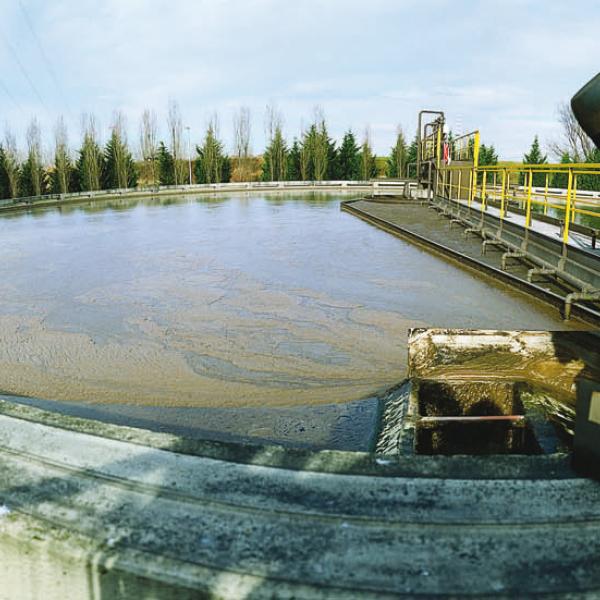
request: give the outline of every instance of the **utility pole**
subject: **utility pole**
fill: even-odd
[[[186,129],[188,134],[188,152],[189,174],[189,184],[192,185],[192,173],[191,154],[191,150],[190,131],[190,127],[186,125]]]

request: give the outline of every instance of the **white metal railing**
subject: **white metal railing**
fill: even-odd
[[[181,185],[159,186],[142,186],[134,188],[124,188],[76,192],[65,194],[51,194],[0,200],[0,207],[10,206],[29,205],[55,200],[60,201],[101,198],[126,195],[177,193],[202,193],[220,191],[258,190],[271,189],[316,188],[376,188],[387,187],[391,188],[403,186],[404,181],[366,180],[358,181],[336,180],[329,181],[311,181],[245,182]]]

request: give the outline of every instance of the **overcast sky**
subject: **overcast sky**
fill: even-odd
[[[291,139],[311,118],[315,104],[322,107],[334,137],[339,138],[350,127],[361,137],[368,125],[377,154],[387,154],[399,124],[412,138],[420,108],[443,109],[453,130],[480,129],[483,143],[494,143],[502,159],[521,159],[536,133],[543,143],[557,135],[556,106],[567,100],[600,69],[600,4],[598,0],[476,1],[448,0],[20,0],[0,0],[0,124],[8,123],[23,146],[26,123],[36,114],[48,141],[57,115],[64,113],[73,146],[80,139],[80,113],[94,113],[101,124],[105,139],[114,109],[122,110],[127,118],[131,141],[137,143],[138,118],[145,107],[156,109],[162,127],[169,99],[177,99],[194,141],[199,140],[210,114],[218,112],[222,139],[230,149],[233,112],[242,104],[252,109],[254,150],[260,152],[264,141],[264,107],[270,102],[284,114],[286,136]]]

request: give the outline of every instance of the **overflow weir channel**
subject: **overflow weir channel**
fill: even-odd
[[[466,267],[486,274],[497,280],[536,296],[560,310],[565,318],[576,316],[594,326],[600,326],[600,249],[595,248],[594,237],[579,236],[577,245],[562,243],[559,227],[532,218],[529,228],[519,222],[519,216],[499,218],[493,208],[474,203],[470,205],[462,200],[416,194],[418,197],[374,196],[342,202],[342,209],[381,229],[442,255]]]

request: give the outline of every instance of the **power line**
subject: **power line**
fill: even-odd
[[[24,115],[24,112],[22,108],[18,103],[6,85],[1,79],[0,82],[0,86],[4,92],[5,94],[16,108]]]
[[[66,108],[70,118],[73,119],[73,116],[71,112],[70,106],[63,88],[48,56],[34,28],[31,20],[25,6],[21,0],[19,0],[19,5],[25,21],[30,32],[44,61],[49,74]]]
[[[50,117],[52,116],[47,106],[28,73],[21,61],[16,51],[8,41],[4,35],[2,35],[5,44],[8,48],[20,70],[23,76],[27,81],[38,100]]]

